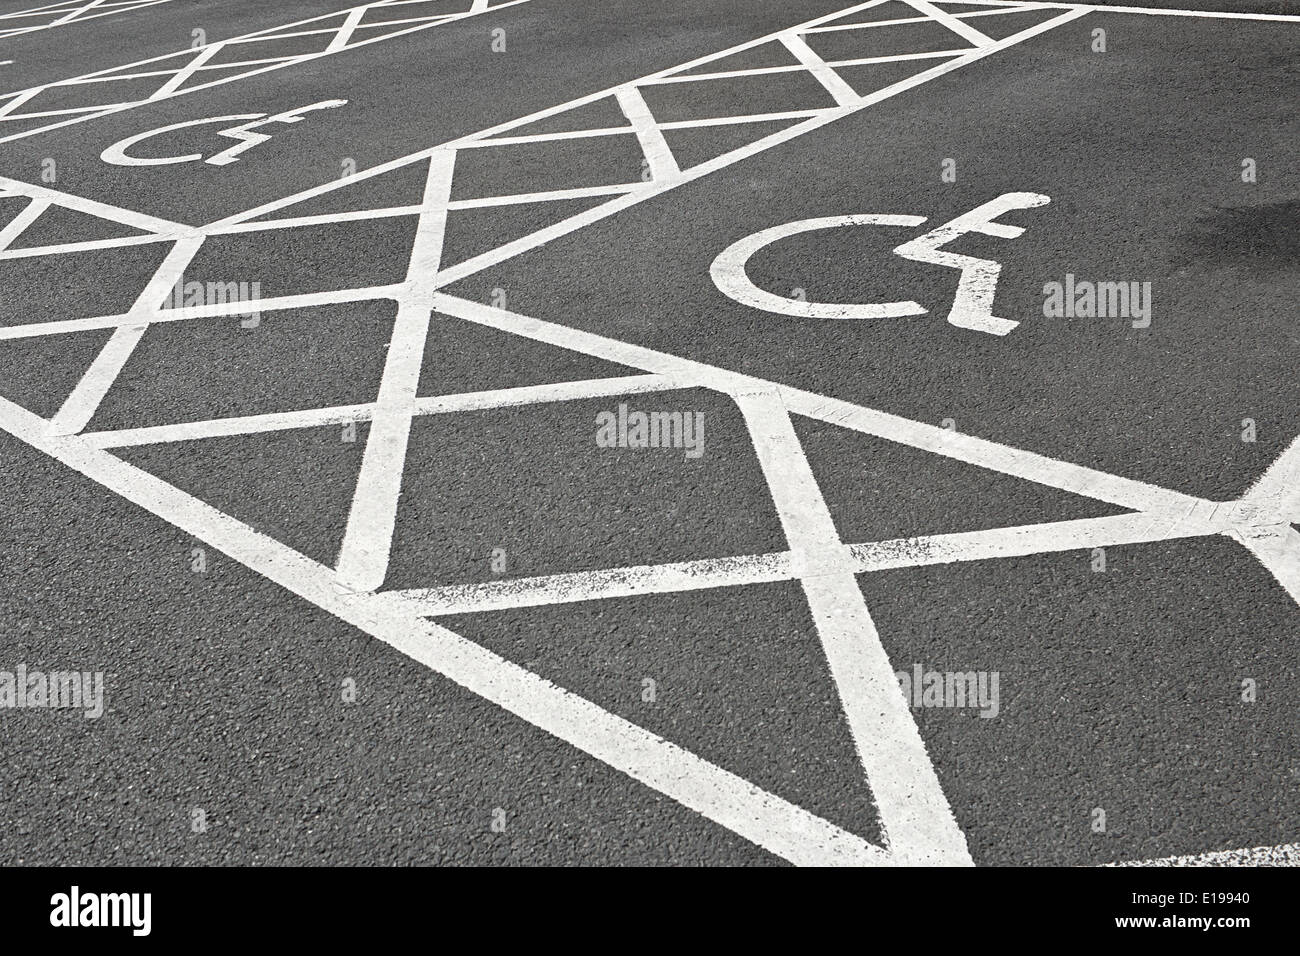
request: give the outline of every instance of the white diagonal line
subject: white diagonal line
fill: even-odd
[[[88,423],[148,328],[148,316],[156,310],[165,296],[177,283],[204,240],[203,236],[192,236],[177,241],[139,297],[128,316],[140,319],[118,327],[50,422],[51,434],[68,435],[77,433]]]
[[[782,43],[830,94],[839,106],[853,106],[858,104],[862,99],[847,82],[831,69],[821,57],[815,53],[800,36],[791,33],[780,36]]]
[[[1300,522],[1300,437],[1297,437],[1243,497],[1243,502],[1290,522]]]
[[[522,204],[604,196],[616,196],[646,188],[645,183],[628,183],[563,189],[520,194],[504,195],[449,201],[447,205],[449,210],[461,210],[475,208]]]
[[[150,96],[148,100],[156,100],[169,97],[195,74],[197,70],[225,48],[225,43],[217,43],[203,47],[188,65],[175,73]]]
[[[1300,533],[1287,523],[1270,526],[1236,530],[1233,535],[1263,564],[1297,604],[1300,604]]]
[[[50,25],[55,26],[63,24],[78,18],[83,14],[101,5],[106,0],[91,0],[91,2],[82,5],[73,10],[62,17],[53,21]]]
[[[615,94],[619,106],[632,125],[648,164],[652,180],[658,183],[670,182],[680,177],[681,170],[641,93],[634,87],[621,87]]]
[[[437,152],[431,157],[421,214],[411,254],[405,290],[399,303],[380,389],[337,566],[340,583],[357,591],[373,591],[381,585],[387,569],[415,400],[433,305],[434,283],[441,256],[455,156],[453,151]]]
[[[366,7],[352,9],[347,15],[342,24],[326,48],[327,53],[336,52],[346,47],[358,24],[367,11]]]
[[[162,309],[149,314],[124,314],[38,323],[19,326],[0,327],[0,340],[17,339],[131,325],[144,321],[151,324],[230,316],[247,316],[250,311],[248,301],[233,300],[209,305]],[[392,285],[290,295],[256,300],[256,312],[263,313],[277,310],[383,299],[396,299],[406,289],[402,283]]]
[[[8,99],[0,109],[0,117],[5,117],[12,113],[19,107],[43,91],[43,88],[36,88],[17,93],[9,97]]]
[[[750,376],[707,365],[640,346],[440,293],[436,299],[437,308],[451,315],[528,338],[582,352],[611,361],[732,394],[778,388],[788,409],[806,416],[1081,495],[1136,510],[1188,515],[1209,504],[1191,496],[959,433]]]
[[[451,615],[659,593],[672,593],[789,580],[799,577],[800,570],[791,551],[579,572],[402,591],[403,596],[418,603],[424,615]],[[1137,513],[863,543],[849,546],[843,556],[854,574],[932,565],[979,561],[1170,540],[1223,533],[1225,525],[1185,523],[1171,517]]]
[[[251,434],[372,420],[376,406],[366,403],[339,406],[88,433],[81,435],[87,443],[97,448],[112,448],[177,442],[246,434]],[[560,402],[604,396],[636,394],[675,388],[677,383],[662,376],[636,375],[419,398],[414,402],[415,416],[468,412],[553,402]]]
[[[1202,10],[1092,4],[1081,4],[1034,0],[1032,7],[1046,9],[1075,10],[1087,12],[1105,12],[1138,15],[1247,20],[1300,23],[1300,16],[1287,14]],[[1018,5],[1018,0],[964,0],[969,3],[997,7],[1005,6],[1012,2]]]
[[[6,250],[10,244],[22,234],[52,203],[47,199],[32,199],[14,218],[0,230],[0,250]]]
[[[945,10],[926,0],[902,0],[907,4],[938,22],[956,34],[967,40],[977,47],[982,47],[995,43],[992,39],[974,27]]]
[[[0,176],[0,190],[15,195],[22,195],[42,200],[99,218],[164,236],[174,236],[193,231],[191,227],[157,217],[118,207],[55,190],[42,186]]]

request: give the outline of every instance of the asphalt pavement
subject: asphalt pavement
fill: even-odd
[[[1001,2],[430,0],[372,3],[167,0],[71,20],[0,3],[0,193],[0,750],[0,862],[30,864],[1091,865],[1200,858],[1299,861],[1300,424],[1296,159],[1300,3],[1199,0],[1096,5]],[[17,670],[101,675],[104,714],[92,718],[4,688]]]

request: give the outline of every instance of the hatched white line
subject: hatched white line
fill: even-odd
[[[84,433],[80,437],[91,447],[106,449],[178,442],[250,434],[257,434],[342,423],[369,421],[373,412],[373,404],[357,404],[316,409],[227,418],[136,428]]]
[[[892,862],[886,851],[748,782],[431,622],[420,620],[398,597],[348,594],[335,587],[334,573],[167,483],[77,439],[47,436],[44,420],[0,397],[0,428],[194,537],[207,542],[282,587],[373,636],[474,693],[784,859],[800,865],[885,865]]]
[[[905,865],[973,865],[964,836],[953,815],[852,571],[844,566],[838,534],[780,396],[774,391],[736,396],[783,527],[803,576],[801,582],[867,779],[879,811],[888,848],[895,859]]]
[[[704,386],[725,392],[741,403],[784,526],[795,550],[790,553],[722,559],[705,567],[695,562],[673,566],[654,580],[660,567],[645,569],[639,580],[615,577],[629,569],[597,573],[584,583],[571,578],[565,582],[571,595],[575,588],[587,587],[609,597],[623,590],[677,582],[685,588],[697,584],[701,576],[730,574],[732,584],[756,576],[790,572],[804,584],[857,740],[863,746],[859,730],[872,728],[872,720],[889,724],[892,718],[870,713],[878,691],[886,685],[901,699],[853,575],[867,569],[1003,557],[1037,548],[1037,551],[1077,547],[1104,538],[1134,541],[1226,532],[1261,550],[1261,559],[1278,575],[1296,575],[1294,544],[1277,530],[1246,522],[1251,509],[1232,506],[1243,502],[1220,505],[774,384],[435,293],[432,276],[439,262],[433,246],[440,246],[440,225],[438,242],[416,240],[407,280],[398,286],[308,294],[273,300],[272,308],[288,308],[294,302],[317,305],[332,297],[335,302],[392,296],[408,306],[413,298],[423,297],[454,316],[461,309],[461,317],[536,340],[569,343],[568,347],[621,362],[650,374],[637,377],[662,383],[667,375],[675,387]],[[790,410],[1106,501],[1143,508],[1151,513],[963,535],[935,536],[900,543],[876,542],[844,547],[833,526],[793,431]],[[882,863],[886,853],[851,836],[831,854],[827,844],[847,835],[750,787],[749,797],[760,802],[737,815],[728,786],[749,785],[705,763],[702,767],[690,763],[694,758],[678,750],[658,750],[644,760],[633,752],[639,744],[620,738],[606,746],[592,739],[591,715],[581,710],[581,704],[594,709],[601,733],[613,726],[617,738],[618,719],[583,701],[574,711],[566,698],[545,693],[539,702],[523,694],[502,705],[567,740],[588,735],[576,745],[766,847],[803,863],[848,857]],[[309,599],[404,650],[402,641],[453,641],[453,655],[464,651],[486,666],[473,672],[471,681],[460,681],[477,692],[500,703],[503,682],[541,680],[442,629],[411,623],[415,616],[428,613],[434,594],[356,594],[335,587],[339,577],[210,508],[201,516],[215,522],[208,530],[217,540],[216,546],[274,579],[277,563],[287,562],[316,576],[297,584],[313,592]],[[887,741],[863,759],[902,767],[899,779],[884,777],[886,792],[880,804],[894,863],[940,858],[955,862],[970,862],[960,831],[952,834],[951,816],[935,778],[932,788],[923,777],[933,775],[918,736]],[[406,332],[394,331],[394,347],[400,338],[408,347],[391,351],[384,387],[376,406],[363,406],[370,415],[388,416],[392,411],[404,416],[403,447],[412,415],[461,407],[484,407],[492,392],[416,400],[404,384],[419,379],[419,352],[410,348],[418,330],[418,312],[410,311]],[[27,438],[28,425],[41,421],[8,403],[0,404],[0,426],[60,459],[84,462],[101,453],[83,438],[47,440],[38,430]],[[390,459],[395,475],[382,477],[381,508],[376,537],[387,536],[383,564],[391,547],[392,521],[399,493],[403,454],[393,454],[391,443],[382,454]],[[155,492],[164,489],[163,509],[207,508],[143,473],[134,473],[151,488],[148,502],[160,502]],[[92,460],[93,478],[125,495],[111,483],[118,467],[133,470],[108,456]],[[247,311],[238,305],[174,311],[182,313],[168,318],[198,318]],[[923,791],[921,805],[907,805],[905,783],[919,766]],[[1085,7],[1007,40],[1019,40],[1086,13]],[[431,165],[421,226],[437,213],[438,202],[430,203]],[[98,317],[99,327],[130,325],[139,317]],[[445,655],[432,664],[409,650],[405,651],[456,680],[461,679],[448,671]],[[276,416],[251,416],[259,427],[287,421]],[[57,322],[39,324],[50,332],[68,331],[73,323]],[[357,406],[286,414],[339,414]],[[344,610],[334,610],[314,593],[319,589]],[[901,748],[901,764],[890,760],[888,747]],[[417,261],[424,261],[429,277],[417,279]],[[809,826],[821,841],[817,848],[808,845]],[[834,114],[834,119],[852,111],[839,107],[818,114]],[[35,325],[20,328],[20,332],[0,338],[30,335]],[[183,234],[198,239],[198,232],[211,235],[216,227]],[[364,485],[360,480],[349,532]],[[59,194],[48,191],[52,202],[68,205]],[[412,157],[387,164],[389,169],[414,161]],[[378,561],[370,562],[364,573],[374,576]],[[551,115],[572,107],[569,103],[545,112]],[[558,593],[560,583],[552,579],[549,593]],[[526,397],[529,402],[541,400],[541,391]],[[529,117],[495,129],[514,128]],[[682,773],[699,775],[699,779],[683,780]],[[173,512],[165,516],[183,528]],[[449,206],[446,191],[439,208]],[[224,427],[219,423],[199,423],[205,427]],[[488,136],[492,131],[476,134],[472,139]],[[391,623],[392,632],[377,633]],[[25,186],[17,194],[32,195]],[[266,303],[259,303],[259,311],[267,311]],[[428,311],[422,317],[427,332]],[[148,430],[135,430],[136,439]],[[447,158],[449,182],[452,160]]]
[[[1211,504],[1187,495],[954,432],[936,425],[913,421],[757,378],[685,359],[640,346],[441,293],[436,298],[437,309],[448,314],[542,342],[577,351],[731,394],[779,388],[785,405],[793,412],[1031,481],[1136,510],[1192,516]]]
[[[173,91],[167,98],[186,95],[262,74],[267,72],[337,54],[344,50],[321,51],[267,61],[268,65]],[[198,51],[183,50],[16,92],[35,95],[47,89],[113,78],[111,74],[182,57],[194,57]],[[78,116],[0,137],[0,143],[36,135],[58,128],[135,108],[145,103],[158,101],[145,99],[122,102],[104,107],[95,112]],[[468,10],[458,14],[432,16],[403,29],[358,40],[343,49],[350,50],[480,15],[478,11]],[[278,31],[327,20],[343,19],[347,11],[340,11],[223,41],[227,44],[247,42],[255,38],[278,39]],[[487,9],[499,11],[531,0],[508,0]],[[14,119],[27,117],[31,114],[20,114]],[[170,2],[170,0],[151,0],[151,2]]]
[[[473,584],[407,590],[399,593],[427,616],[452,615],[653,594],[679,592],[791,580],[797,573],[790,552],[776,553],[567,573]]]
[[[574,401],[593,398],[651,393],[679,388],[681,384],[670,377],[651,374],[647,375],[632,375],[493,390],[479,392],[422,397],[416,400],[414,410],[416,415],[459,413],[532,404]]]
[[[851,106],[838,106],[819,111],[813,117],[684,171],[676,180],[662,184],[650,183],[648,187],[617,198],[443,270],[438,286],[445,287],[463,279],[656,196],[667,190],[703,177],[758,153],[768,150],[882,101],[928,82],[1084,15],[1085,9],[1069,12],[983,48],[976,49],[859,99]],[[541,113],[476,135],[475,139],[541,118]],[[410,157],[357,174],[369,175],[399,167],[410,161]],[[267,206],[224,220],[216,225],[265,213]],[[610,93],[606,91],[566,105],[568,109]],[[281,203],[287,205],[311,196],[312,190]],[[559,110],[542,111],[551,116]],[[331,187],[317,187],[321,192]]]
[[[421,217],[411,253],[405,291],[400,298],[383,376],[337,566],[339,582],[356,591],[373,591],[381,585],[387,570],[414,405],[433,305],[434,283],[440,261],[456,153],[447,151],[435,153],[430,159]]]

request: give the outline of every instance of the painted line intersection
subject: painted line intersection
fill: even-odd
[[[415,660],[770,851],[795,863],[971,865],[971,855],[898,684],[855,576],[876,571],[1210,536],[1231,538],[1262,564],[1294,602],[1300,596],[1300,437],[1235,501],[1213,501],[1033,453],[756,376],[743,374],[448,293],[453,283],[991,56],[1014,56],[1016,45],[1088,15],[1091,7],[983,1],[988,10],[949,12],[943,3],[904,0],[916,16],[859,23],[839,22],[885,3],[872,0],[692,62],[448,142],[204,225],[173,222],[11,179],[0,180],[3,195],[28,202],[0,233],[0,261],[151,246],[166,252],[127,312],[0,327],[0,343],[103,328],[112,334],[57,413],[48,419],[0,399],[0,428]],[[384,590],[412,423],[421,416],[639,394],[699,387],[727,396],[741,413],[789,546],[785,551],[410,590]],[[797,580],[808,602],[882,823],[885,845],[879,847],[662,739],[437,624],[438,616],[730,586]],[[295,292],[255,301],[258,314],[338,303],[393,302],[396,316],[378,395],[373,402],[114,430],[86,430],[151,325],[244,315],[248,301],[168,308],[171,292],[206,245],[224,237],[384,219],[411,220],[416,228],[402,280],[336,290]],[[842,541],[795,430],[795,417],[820,421],[1129,510],[1125,514],[884,541]],[[371,423],[339,560],[329,568],[112,454],[114,448],[367,421]],[[431,397],[418,395],[422,355],[438,314],[629,367],[627,376]],[[614,137],[633,138],[644,157],[644,176],[621,182],[454,198],[462,158],[527,144],[598,142]],[[829,101],[814,109],[659,122],[651,105],[653,89],[739,77],[779,77],[807,75],[824,89]],[[445,263],[442,246],[449,218],[462,210],[571,202],[596,199],[587,209],[458,262]],[[950,49],[827,61],[809,37],[934,24],[952,34]],[[407,168],[417,169],[425,187],[418,203],[298,216],[293,208]],[[115,224],[133,234],[21,248],[12,244],[56,207]],[[716,126],[752,127],[755,139],[695,166],[676,157],[668,133]],[[375,9],[397,6],[392,0],[321,18],[322,51],[265,63],[226,82],[349,48]],[[528,133],[527,127],[608,100],[626,120],[623,125]],[[859,92],[840,75],[844,67],[914,61],[916,73],[874,91]],[[179,95],[227,44],[206,47],[166,76],[151,100]],[[778,44],[797,64],[709,72],[709,63]],[[982,33],[980,25],[1010,15],[1034,15],[1038,22],[999,40]],[[0,109],[4,120],[42,115],[24,110],[36,93],[18,90]],[[83,110],[63,124],[132,108],[131,101]],[[378,22],[418,31],[452,16]],[[474,0],[457,17],[498,9]],[[1270,18],[1298,27],[1300,18]]]

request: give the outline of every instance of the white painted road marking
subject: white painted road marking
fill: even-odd
[[[995,222],[996,217],[1014,209],[1032,208],[1051,202],[1047,196],[1033,193],[1006,193],[893,250],[904,258],[960,270],[961,275],[948,322],[957,327],[1002,336],[1019,326],[1019,322],[992,316],[994,296],[1002,266],[995,261],[940,251],[942,247],[963,235],[974,232],[1009,240],[1023,234],[1023,228]],[[784,297],[758,288],[748,277],[745,265],[754,254],[780,239],[811,231],[848,226],[915,226],[926,222],[925,217],[906,215],[864,214],[817,218],[788,223],[760,231],[733,244],[716,257],[709,272],[719,290],[741,304],[775,313],[806,318],[847,319],[895,318],[926,314],[927,310],[913,300],[865,304],[829,304]]]
[[[535,725],[788,860],[800,863],[969,862],[969,856],[905,706],[900,713],[886,659],[853,575],[891,567],[1051,552],[1110,542],[1155,541],[1210,534],[1231,536],[1253,552],[1300,602],[1294,588],[1300,535],[1281,528],[1300,501],[1294,444],[1239,503],[1211,502],[767,381],[436,292],[454,279],[452,269],[439,272],[442,232],[457,148],[490,148],[490,136],[607,95],[617,95],[647,155],[658,149],[654,117],[630,94],[637,81],[368,171],[366,175],[431,160],[415,247],[403,283],[279,297],[257,303],[261,312],[330,303],[393,299],[401,305],[379,399],[371,405],[309,410],[85,436],[77,435],[120,370],[145,322],[207,319],[247,311],[247,302],[159,312],[158,291],[208,236],[248,228],[294,228],[329,216],[260,225],[248,222],[266,207],[198,229],[10,180],[0,181],[5,193],[31,199],[24,225],[5,231],[12,242],[49,207],[72,209],[145,231],[145,236],[48,247],[40,255],[151,242],[172,242],[172,252],[126,315],[37,322],[0,330],[0,339],[60,334],[84,328],[112,328],[115,335],[52,423],[0,399],[0,428],[326,610]],[[420,399],[414,393],[431,309],[519,336],[619,362],[642,373],[604,388],[707,387],[729,396],[740,405],[791,546],[786,553],[605,571],[480,588],[453,598],[449,590],[375,593],[383,579],[412,415],[613,393],[592,383]],[[871,786],[878,796],[887,848],[875,847],[424,619],[452,607],[513,607],[582,599],[798,578],[805,588]],[[926,548],[895,547],[896,541],[846,545],[839,539],[789,423],[793,413],[1136,510],[1139,514],[923,538]],[[346,560],[332,571],[108,453],[104,448],[298,427],[302,423],[348,420],[375,420],[349,522]],[[474,259],[473,272],[782,142],[1083,15],[1086,10],[1068,6],[1061,17],[964,56],[854,103],[816,112],[794,128],[675,176],[661,154],[662,181],[640,184],[601,207],[596,217],[580,216]],[[992,214],[981,220],[989,234],[1008,237],[1013,227],[992,222]],[[330,190],[319,187],[272,205],[273,210]],[[914,806],[905,795],[911,785],[920,789]]]
[[[336,108],[346,105],[346,99],[334,99],[315,103],[269,115],[263,113],[231,115],[183,121],[130,136],[115,143],[104,150],[99,158],[107,163],[123,166],[158,166],[202,161],[209,165],[224,166],[238,162],[238,157],[253,147],[273,138],[268,134],[253,131],[264,126],[277,123],[286,124],[299,123],[310,112]],[[176,130],[240,121],[239,125],[217,131],[215,135],[235,140],[237,144],[207,158],[198,153],[176,156],[143,158],[130,155],[125,151],[137,144]]]

